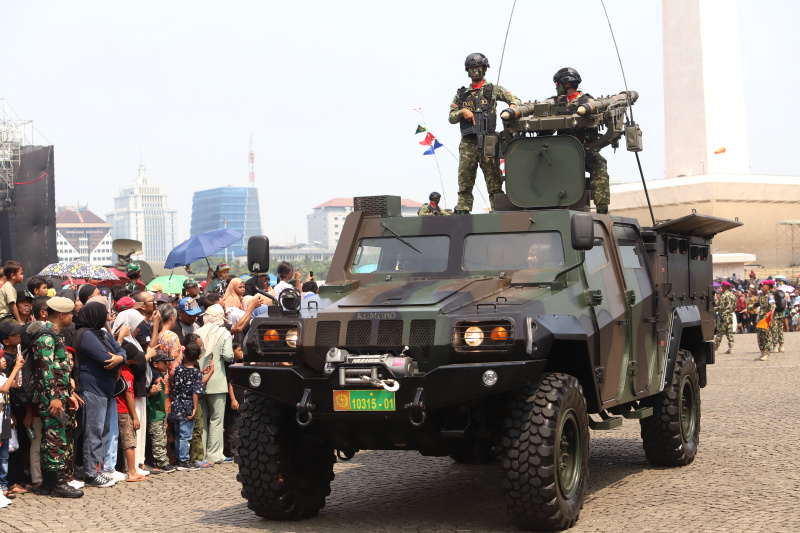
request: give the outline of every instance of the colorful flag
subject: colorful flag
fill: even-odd
[[[434,139],[434,144],[427,150],[422,154],[425,155],[431,155],[435,153],[435,149],[439,148],[443,146],[442,144],[437,141],[439,140]]]
[[[427,131],[427,128],[424,127],[420,125],[419,124],[416,130],[415,135]]]
[[[433,133],[428,132],[426,135],[425,139],[422,141],[420,141],[420,144],[424,146],[431,146],[431,144],[435,141],[435,137],[431,134]]]
[[[759,321],[756,327],[758,329],[769,329],[770,324],[771,320],[772,312],[771,310],[761,321]]]

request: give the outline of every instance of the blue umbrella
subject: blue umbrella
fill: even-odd
[[[198,234],[193,236],[173,249],[169,254],[165,263],[165,268],[173,268],[177,266],[181,266],[190,265],[192,262],[207,258],[237,242],[243,238],[243,234],[235,230],[223,229]]]

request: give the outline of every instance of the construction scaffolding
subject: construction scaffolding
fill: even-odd
[[[790,268],[793,275],[796,268],[800,270],[800,220],[783,220],[776,223],[776,255],[777,263],[779,268]]]
[[[28,144],[32,144],[33,132],[33,120],[22,120],[17,117],[12,117],[13,109],[4,98],[0,98],[0,200],[1,198],[0,209],[11,201],[12,193],[18,177],[22,147]]]

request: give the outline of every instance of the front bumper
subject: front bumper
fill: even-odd
[[[379,367],[379,373],[382,379],[396,379],[401,387],[395,392],[397,411],[363,412],[342,412],[333,410],[333,390],[377,390],[370,387],[340,387],[337,372],[327,376],[301,366],[266,366],[242,364],[231,365],[227,372],[232,384],[292,406],[297,405],[309,390],[308,401],[314,405],[312,412],[314,416],[323,418],[373,415],[382,418],[407,417],[416,398],[421,398],[425,410],[432,410],[492,395],[517,388],[537,380],[544,370],[546,360],[492,363],[453,364],[442,366],[419,376],[395,378],[384,365]],[[491,386],[484,385],[482,375],[488,369],[497,373],[497,382]],[[255,372],[262,378],[259,387],[251,386],[249,378]]]

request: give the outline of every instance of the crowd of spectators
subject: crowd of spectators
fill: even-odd
[[[235,415],[243,401],[243,390],[232,386],[227,379],[227,366],[243,358],[242,345],[253,317],[267,312],[273,296],[290,287],[300,291],[303,300],[317,299],[318,286],[309,275],[301,286],[301,274],[285,262],[277,266],[281,281],[274,289],[263,275],[246,280],[230,276],[226,264],[210,272],[205,292],[194,279],[187,280],[180,295],[165,294],[160,286],[152,286],[150,292],[133,283],[103,287],[88,283],[70,286],[56,293],[51,281],[34,275],[25,285],[23,265],[9,260],[0,277],[0,339],[4,352],[0,365],[0,508],[10,505],[17,494],[31,492],[44,496],[81,497],[87,487],[109,488],[119,482],[147,482],[149,476],[208,468],[231,461],[236,451]]]
[[[715,280],[717,285],[725,281],[731,284],[731,289],[735,296],[736,300],[734,333],[756,333],[756,318],[759,310],[753,305],[761,293],[758,280],[755,272],[751,270],[747,277],[742,277],[735,274],[728,278],[719,278]],[[786,309],[781,312],[782,317],[772,317],[783,320],[783,330],[787,332],[795,332],[800,331],[800,277],[790,279],[783,276],[776,276],[775,280],[771,275],[764,279],[776,281],[775,290],[781,290],[785,292],[787,301]],[[717,304],[722,290],[717,287],[715,296]]]

